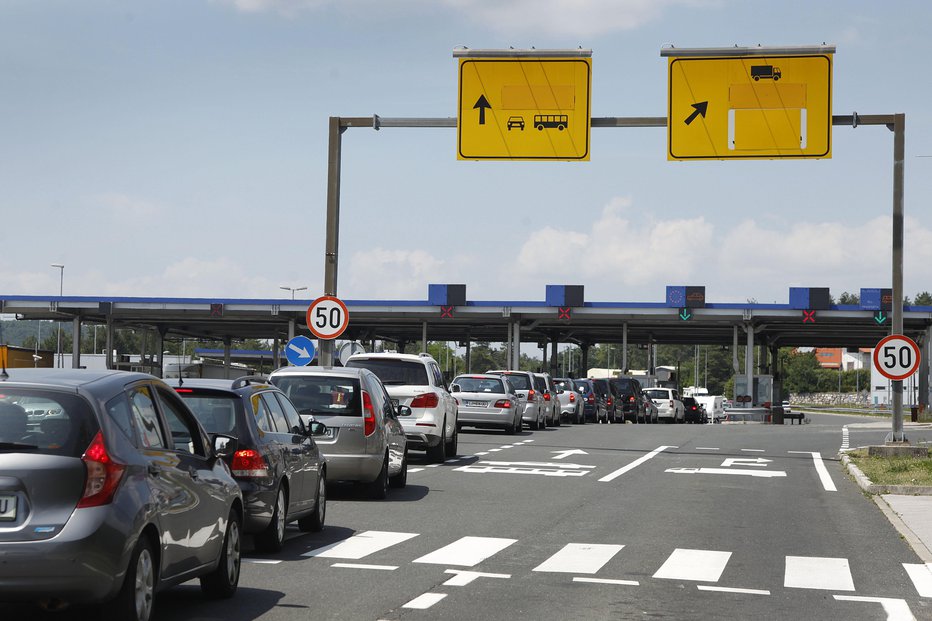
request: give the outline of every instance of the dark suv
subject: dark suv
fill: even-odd
[[[146,621],[151,618],[156,592],[197,577],[209,596],[232,597],[239,581],[243,503],[241,493],[222,458],[235,451],[237,440],[229,435],[209,437],[178,395],[162,381],[147,374],[116,371],[28,368],[0,375],[0,529],[0,601],[37,601],[58,609],[81,603],[104,603],[104,616],[127,621]],[[88,611],[76,618],[97,618],[99,613]]]
[[[684,407],[684,418],[686,423],[705,423],[705,413],[703,408],[694,397],[683,397],[682,400]]]
[[[589,379],[577,379],[573,381],[576,390],[580,396],[583,404],[582,411],[582,415],[584,422],[597,422],[597,411],[598,411],[593,384],[593,380]]]
[[[613,411],[614,401],[608,379],[602,378],[595,378],[591,380],[596,401],[596,421],[599,423],[611,423],[611,414]]]
[[[208,432],[227,434],[238,437],[238,450],[227,461],[241,489],[245,505],[244,531],[253,534],[256,547],[262,552],[278,552],[283,545],[286,523],[296,520],[301,531],[319,531],[323,527],[326,509],[325,460],[294,406],[281,390],[259,377],[243,377],[235,380],[211,379],[169,380],[172,385]]]
[[[645,415],[645,406],[642,396],[641,384],[635,379],[621,377],[608,379],[614,400],[614,408],[610,410],[613,422],[625,422],[642,423],[647,422]]]

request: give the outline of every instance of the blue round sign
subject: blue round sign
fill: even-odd
[[[289,340],[285,347],[285,353],[286,357],[291,364],[295,366],[305,366],[311,363],[316,354],[316,348],[313,341],[306,336],[300,335]]]

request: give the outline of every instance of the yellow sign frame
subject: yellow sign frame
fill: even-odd
[[[576,55],[555,57],[542,56],[459,57],[458,73],[457,160],[522,160],[531,161],[554,160],[586,161],[590,159],[591,99],[591,57]]]
[[[806,54],[778,53],[720,56],[676,56],[676,50],[670,50],[668,63],[667,160],[794,159],[831,158],[832,122],[832,53]]]

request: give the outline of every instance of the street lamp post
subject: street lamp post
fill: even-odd
[[[286,286],[281,286],[278,288],[292,292],[291,293],[292,300],[296,299],[295,298],[295,292],[299,291],[303,291],[307,290],[307,286],[294,288]]]
[[[58,325],[57,350],[58,368],[63,368],[63,361],[61,347],[61,342],[62,338],[61,333],[61,323],[59,320]],[[51,267],[60,269],[60,294],[59,292],[60,299],[63,295],[63,271],[65,266],[62,264],[51,264]]]

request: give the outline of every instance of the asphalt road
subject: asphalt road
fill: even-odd
[[[283,553],[268,557],[247,549],[239,592],[232,601],[204,601],[195,582],[161,593],[156,602],[157,620],[458,619],[846,619],[932,619],[932,599],[920,597],[903,565],[921,562],[868,497],[846,475],[836,457],[846,424],[851,444],[881,442],[889,427],[857,427],[872,420],[816,414],[809,425],[600,425],[570,426],[516,435],[465,430],[460,435],[460,457],[441,465],[428,464],[419,453],[412,453],[407,489],[391,491],[387,501],[371,501],[351,486],[331,490],[326,528],[318,534],[302,534],[292,527]],[[4,618],[13,613],[41,618],[28,608],[0,606]]]

